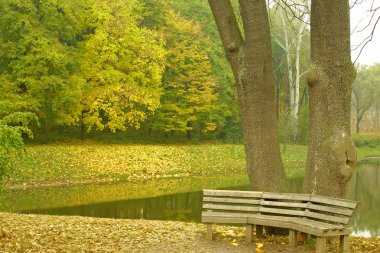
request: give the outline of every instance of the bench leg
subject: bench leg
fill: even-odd
[[[324,253],[328,252],[326,250],[326,237],[317,237],[316,240],[316,253]]]
[[[259,225],[254,226],[256,227],[256,237],[258,238],[262,238],[263,236],[263,226]]]
[[[251,241],[252,243],[252,235],[253,225],[251,224],[247,224],[246,227],[246,242],[250,243]]]
[[[294,248],[295,246],[296,248],[297,243],[296,232],[295,230],[289,229],[289,246]]]
[[[206,239],[212,241],[212,225],[213,224],[209,223],[207,225],[207,230]]]
[[[340,252],[347,253],[349,252],[349,235],[341,235],[340,238]]]

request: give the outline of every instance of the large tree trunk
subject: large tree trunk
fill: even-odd
[[[329,1],[313,0],[311,8],[311,56],[312,66],[308,78],[308,82],[310,93],[309,145],[308,149],[307,168],[305,178],[305,191],[309,193],[341,197],[345,196],[347,184],[352,175],[356,161],[355,147],[351,137],[350,125],[351,109],[351,98],[352,84],[356,76],[356,71],[351,61],[350,48],[349,5],[348,0],[333,0]]]
[[[248,174],[250,179],[251,185],[254,190],[277,191],[286,191],[287,182],[281,159],[277,131],[274,78],[272,63],[272,54],[270,36],[270,30],[265,0],[240,0],[240,7],[244,28],[245,39],[243,39],[229,0],[209,0],[210,5],[228,58],[230,62],[237,84],[239,102],[243,126],[243,137],[244,141]]]

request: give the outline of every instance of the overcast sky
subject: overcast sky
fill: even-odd
[[[360,4],[355,5],[351,10],[351,29],[352,33],[351,37],[352,53],[352,62],[356,59],[362,46],[355,50],[354,51],[355,47],[361,43],[370,35],[373,30],[374,25],[376,21],[380,15],[380,0],[362,0]],[[357,62],[361,64],[372,65],[375,63],[380,63],[380,21],[379,21],[373,37],[371,41],[365,46],[358,59]],[[369,11],[371,8],[373,2],[373,9],[379,8],[375,13],[371,23],[367,28],[365,28],[370,21],[373,13]],[[364,31],[361,32],[359,31],[365,27]]]

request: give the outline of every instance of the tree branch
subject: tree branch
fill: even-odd
[[[238,74],[238,57],[239,49],[243,42],[243,38],[236,19],[230,0],[208,0],[210,6],[222,41],[225,51],[235,77],[235,80],[237,80]]]

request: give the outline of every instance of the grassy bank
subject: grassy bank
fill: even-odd
[[[91,142],[80,142],[68,144],[40,145],[29,145],[24,156],[16,161],[16,167],[13,173],[4,181],[8,187],[17,186],[24,187],[46,185],[63,185],[87,182],[114,182],[127,180],[132,182],[160,178],[174,178],[194,176],[210,176],[245,172],[245,157],[243,145],[221,144],[187,145],[129,145],[103,144]],[[290,178],[303,176],[307,152],[307,147],[300,145],[282,145],[281,148],[286,174]],[[380,155],[380,147],[363,146],[358,148],[358,157]]]
[[[238,173],[245,172],[245,157],[243,145],[219,145],[215,144],[203,145],[111,145],[86,142],[82,143],[53,145],[31,145],[27,147],[25,156],[16,161],[16,169],[4,183],[9,186],[22,185],[26,187],[41,184],[69,184],[83,182],[104,182],[129,180],[130,181],[138,181],[156,178],[170,178]],[[288,145],[282,148],[284,155],[284,161],[289,176],[301,175],[306,155],[306,150],[304,146]]]
[[[230,145],[225,146],[211,145],[193,145],[189,146],[171,145],[110,145],[86,142],[82,143],[55,145],[36,145],[27,147],[27,155],[18,161],[15,172],[8,178],[6,183],[11,185],[22,184],[27,186],[41,183],[50,184],[60,183],[66,184],[90,181],[106,182],[127,180],[132,181],[138,181],[156,178],[184,177],[194,175],[225,173],[227,167],[229,172],[238,172],[244,168],[244,156],[240,146]]]

